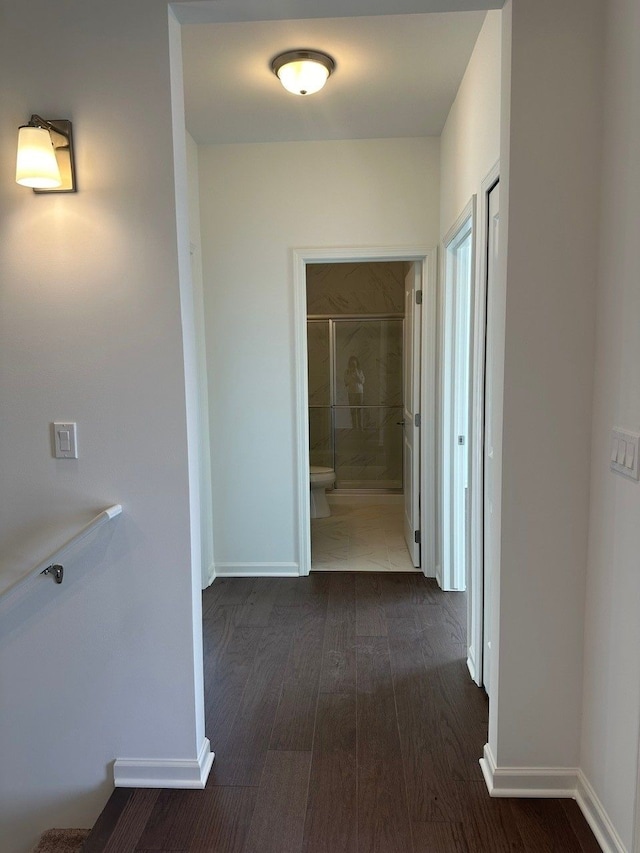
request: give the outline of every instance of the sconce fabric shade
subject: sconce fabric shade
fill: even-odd
[[[34,193],[40,194],[59,193],[73,193],[77,191],[75,171],[72,125],[71,121],[66,119],[45,119],[34,113],[27,125],[19,128],[16,168],[16,183],[32,188]]]
[[[281,54],[272,60],[272,69],[285,89],[293,94],[302,95],[314,94],[323,88],[328,78],[335,68],[335,61],[326,54],[316,51],[296,50]]]
[[[50,133],[48,129],[42,127],[24,126],[19,128],[16,174],[16,182],[22,185],[38,189],[50,189],[59,187],[62,183],[62,179]]]

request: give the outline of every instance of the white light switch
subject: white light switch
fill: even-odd
[[[610,466],[612,470],[625,476],[636,480],[640,480],[640,475],[638,461],[638,450],[640,438],[640,434],[618,428],[614,428],[612,432],[610,459]]]
[[[71,422],[53,422],[53,429],[54,449],[56,458],[78,458],[77,447],[77,427],[76,423]]]

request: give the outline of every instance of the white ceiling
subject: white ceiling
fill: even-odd
[[[486,13],[482,12],[463,12],[367,17],[199,24],[182,26],[186,119],[187,128],[199,144],[431,136],[440,134],[463,75]],[[337,68],[321,92],[304,98],[287,93],[270,70],[271,59],[280,52],[298,48],[316,49],[329,53],[335,60]]]

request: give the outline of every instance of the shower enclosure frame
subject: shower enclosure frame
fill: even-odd
[[[297,536],[297,555],[300,576],[308,575],[311,568],[311,547],[309,486],[310,480],[307,357],[307,320],[306,265],[316,263],[342,263],[404,261],[418,264],[420,268],[423,314],[422,318],[423,340],[420,358],[420,408],[423,413],[420,448],[420,528],[422,532],[422,571],[426,577],[435,577],[436,497],[435,489],[436,477],[435,421],[436,413],[436,337],[437,247],[396,246],[392,247],[322,248],[297,248],[291,250],[294,308],[295,422],[296,516],[293,521]]]
[[[330,409],[330,431],[332,467],[337,477],[336,458],[336,408],[353,408],[347,404],[339,404],[335,402],[336,396],[336,362],[337,362],[335,325],[344,322],[402,321],[403,339],[405,317],[404,313],[387,313],[369,314],[345,313],[338,316],[334,314],[316,314],[307,316],[307,323],[319,322],[329,322],[329,397],[330,401],[327,405],[309,404],[307,408]],[[399,487],[371,487],[365,486],[350,488],[335,486],[332,493],[339,495],[360,494],[382,494],[397,495],[402,494],[404,483]],[[402,418],[402,405],[394,406],[385,406],[378,404],[362,404],[357,408],[364,409],[399,409],[398,417]],[[401,388],[403,383],[401,374]],[[403,473],[401,464],[401,478]]]

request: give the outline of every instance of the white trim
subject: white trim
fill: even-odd
[[[217,576],[215,563],[212,562],[208,568],[205,572],[205,584],[202,589],[208,588],[213,582]]]
[[[475,655],[474,656],[473,650],[470,645],[467,651],[468,651],[467,658],[467,668],[469,672],[471,679],[477,684],[477,671]]]
[[[313,263],[381,262],[397,260],[421,262],[422,268],[423,310],[423,339],[426,343],[422,350],[422,373],[421,406],[422,412],[430,411],[435,413],[435,375],[436,299],[437,249],[412,246],[385,247],[297,248],[292,250],[292,271],[294,294],[294,338],[296,463],[297,467],[296,488],[297,519],[298,571],[299,575],[308,575],[311,567],[309,484],[309,442],[307,369],[306,308],[306,264]],[[435,443],[433,418],[423,417],[421,448],[421,524],[423,533],[422,560],[424,574],[429,577],[435,576]],[[217,567],[217,575],[225,574]]]
[[[472,371],[474,343],[473,309],[476,280],[476,195],[473,195],[443,240],[442,265],[442,306],[441,371],[441,469],[442,473],[440,502],[441,510],[440,534],[441,538],[442,581],[441,588],[447,591],[461,591],[467,588],[467,568],[463,574],[454,556],[455,542],[457,537],[455,507],[461,483],[457,482],[455,460],[457,453],[457,429],[453,421],[459,407],[464,405],[467,413],[467,426],[466,430],[468,468],[466,476],[467,485],[470,481],[470,449],[472,426],[472,399],[473,377]],[[469,396],[465,401],[457,389],[457,365],[458,296],[451,263],[457,246],[470,234],[471,240],[469,279],[469,346],[467,352],[469,376]],[[469,518],[465,522],[465,546],[469,545]],[[465,516],[467,512],[468,503],[465,498]]]
[[[198,757],[193,760],[167,759],[117,759],[114,763],[114,787],[194,789],[204,789],[215,755],[211,752],[209,739],[204,738]]]
[[[629,853],[620,838],[602,804],[583,772],[579,770],[575,798],[583,814],[594,834],[604,853]]]
[[[582,770],[578,768],[497,767],[490,747],[486,743],[480,764],[490,796],[495,797],[540,798],[570,798],[575,799],[604,853],[629,853],[623,843],[605,809]]]
[[[436,530],[437,508],[436,485],[436,439],[437,419],[436,396],[437,370],[437,283],[438,255],[437,248],[425,252],[422,258],[422,280],[423,300],[422,325],[421,404],[422,419],[420,444],[421,464],[421,478],[420,491],[422,544],[421,548],[422,572],[427,577],[436,577]]]
[[[306,265],[309,260],[308,254],[300,250],[292,251],[294,302],[294,356],[296,461],[297,471],[296,485],[297,491],[296,498],[298,521],[297,527],[299,571],[300,575],[307,576],[311,568],[310,503],[310,474],[308,401],[306,280]]]
[[[479,761],[490,796],[495,797],[544,798],[571,798],[575,797],[578,775],[578,768],[501,767],[497,767],[490,748],[487,743],[484,748],[484,756]]]
[[[497,161],[482,182],[479,202],[477,206],[476,273],[473,309],[473,345],[470,453],[470,516],[469,587],[472,593],[469,600],[468,634],[470,649],[474,649],[475,674],[472,679],[481,687],[483,683],[484,644],[484,481],[483,477],[484,457],[484,435],[486,330],[488,206],[488,193],[500,177],[500,161]]]
[[[294,562],[253,562],[249,563],[231,562],[216,563],[216,577],[284,577],[299,576],[301,573],[299,564]]]

